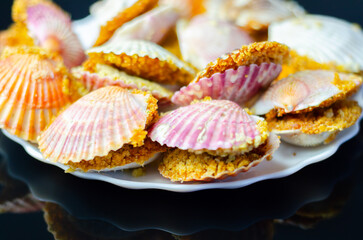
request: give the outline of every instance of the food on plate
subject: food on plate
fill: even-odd
[[[17,47],[15,48],[5,48],[0,58],[0,127],[6,130],[10,133],[30,142],[36,142],[41,132],[50,122],[52,118],[58,115],[61,110],[69,105],[72,99],[64,90],[70,83],[69,75],[60,58],[45,50],[37,47]]]
[[[202,99],[208,96],[214,99],[223,99],[230,100],[242,105],[251,105],[256,99],[256,97],[261,90],[267,88],[273,80],[277,78],[281,71],[281,64],[287,61],[289,54],[289,50],[287,46],[274,42],[261,42],[251,44],[247,46],[243,46],[229,54],[222,57],[211,63],[201,72],[197,76],[188,86],[182,88],[173,95],[172,102],[179,105],[189,105],[193,100]]]
[[[69,171],[80,170],[85,172],[93,170],[96,171],[104,171],[138,167],[142,166],[148,163],[156,153],[163,151],[163,147],[147,138],[147,128],[158,119],[157,104],[157,100],[149,93],[136,90],[131,92],[118,86],[108,86],[97,90],[81,98],[61,113],[41,135],[39,139],[39,148],[45,159],[66,165],[70,167]]]
[[[87,51],[89,58],[85,64],[86,68],[92,72],[96,64],[101,63],[112,65],[125,72],[131,75],[137,76],[145,79],[161,83],[170,84],[187,84],[191,81],[195,74],[195,70],[172,54],[160,46],[152,42],[140,40],[127,40],[125,41],[121,41],[108,43],[99,47],[93,48]]]
[[[307,70],[298,72],[278,81],[271,86],[254,105],[252,109],[255,114],[260,115],[266,114],[266,118],[270,131],[276,133],[285,141],[296,145],[305,146],[314,146],[329,142],[335,139],[336,135],[341,131],[352,126],[359,119],[362,110],[358,103],[347,98],[356,92],[362,84],[362,77],[352,74],[348,74],[325,70]]]
[[[279,147],[279,140],[274,134],[270,134],[267,130],[267,122],[262,118],[250,115],[235,103],[227,100],[205,100],[200,102],[196,102],[188,106],[179,108],[166,114],[157,121],[149,132],[149,136],[152,140],[168,148],[159,166],[160,173],[165,177],[173,181],[210,181],[236,175],[241,172],[248,171],[251,167],[255,166],[265,159],[269,159],[274,151]]]

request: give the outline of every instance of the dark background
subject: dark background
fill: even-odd
[[[343,233],[345,230],[354,228],[356,233],[360,233],[359,226],[359,222],[351,222],[346,220],[352,218],[348,214],[353,214],[358,221],[363,222],[359,217],[363,212],[363,208],[355,209],[352,206],[359,206],[362,200],[362,194],[356,192],[357,196],[352,200],[351,205],[346,206],[345,213],[340,214],[340,217],[335,220],[335,224],[329,224],[329,222],[322,223],[319,229],[311,230],[307,232],[297,228],[289,228],[277,229],[277,233],[274,239],[327,239],[331,240],[336,239],[363,239],[363,237],[359,236],[353,237],[352,232]],[[33,239],[38,240],[42,240],[53,239],[51,235],[46,230],[47,227],[43,219],[42,213],[35,213],[23,215],[14,215],[8,214],[0,216],[0,240],[25,239],[29,240]],[[363,25],[363,0],[299,0],[299,2],[308,12],[333,16],[345,19],[349,21]],[[88,15],[88,6],[96,0],[53,0],[72,15],[73,19],[79,19]],[[0,29],[5,29],[11,22],[10,11],[13,0],[0,0]],[[331,228],[333,234],[329,234]],[[325,232],[327,235],[320,235]],[[346,225],[352,225],[347,228]]]
[[[363,25],[363,19],[362,15],[363,11],[363,0],[297,0],[308,12],[313,13],[320,14],[329,15],[345,19],[352,22],[358,23]],[[88,8],[89,5],[95,2],[95,0],[53,0],[72,15],[73,19],[77,19],[85,17],[89,13]],[[12,4],[12,0],[0,0],[0,28],[4,29],[11,23],[10,10]]]

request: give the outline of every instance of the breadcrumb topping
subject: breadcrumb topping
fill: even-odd
[[[89,58],[84,64],[85,69],[91,72],[95,72],[95,68],[97,64],[102,63],[113,66],[129,74],[153,81],[166,84],[178,84],[187,85],[191,81],[194,76],[189,72],[185,69],[179,68],[171,61],[160,61],[158,58],[154,59],[147,56],[142,57],[137,55],[130,56],[124,53],[117,55],[113,53],[103,53],[89,53]]]
[[[339,101],[329,107],[323,108],[319,108],[315,109],[311,112],[298,114],[288,114],[282,117],[267,119],[268,123],[268,126],[271,131],[292,130],[299,130],[303,133],[308,134],[319,134],[324,132],[328,132],[341,131],[351,126],[357,121],[363,111],[356,101],[348,100],[342,100],[344,101]]]
[[[93,160],[87,161],[83,160],[80,162],[74,162],[70,161],[65,165],[67,165],[74,169],[80,169],[85,172],[92,170],[112,169],[119,166],[123,166],[132,163],[136,163],[142,166],[143,164],[157,153],[166,151],[166,148],[161,146],[148,138],[144,140],[144,145],[140,147],[135,147],[129,144],[125,145],[117,151],[110,151],[108,155],[102,157],[96,156]]]
[[[99,46],[103,44],[109,40],[113,35],[116,30],[121,27],[124,23],[128,22],[146,12],[153,8],[157,5],[158,1],[159,0],[138,0],[137,2],[130,7],[122,11],[116,16],[111,20],[106,23],[106,25],[102,26],[101,27],[99,36],[94,45],[95,46]]]
[[[267,143],[247,153],[236,156],[216,157],[207,153],[197,154],[189,152],[185,150],[175,149],[171,149],[166,152],[159,166],[159,171],[164,177],[168,178],[172,181],[210,181],[216,179],[222,179],[226,177],[235,175],[241,171],[246,171],[251,167],[258,164],[260,159],[267,153]]]
[[[296,51],[292,50],[290,52],[290,60],[282,66],[282,71],[276,81],[280,80],[294,73],[306,70],[329,70],[341,72],[348,72],[343,66],[339,66],[332,62],[330,63],[319,63],[312,59],[307,56],[303,56],[299,55]]]
[[[25,25],[20,23],[16,23],[16,24],[11,25],[8,29],[0,32],[0,54],[6,46],[10,47],[13,47],[22,45],[33,46],[34,42],[32,38],[28,35],[28,31]]]
[[[204,71],[200,72],[196,78],[193,82],[198,82],[200,79],[205,77],[210,78],[213,74],[218,73],[222,73],[229,69],[236,69],[240,66],[255,64],[259,65],[263,63],[269,63],[282,64],[288,60],[289,56],[289,48],[285,45],[275,42],[257,42],[246,46],[242,46],[240,49],[236,50],[229,54],[220,58],[213,62],[209,64]]]

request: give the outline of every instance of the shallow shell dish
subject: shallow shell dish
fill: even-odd
[[[352,74],[337,73],[332,71],[321,70],[312,71],[308,70],[289,75],[288,77],[277,82],[272,85],[255,104],[252,109],[255,114],[260,115],[266,114],[272,110],[276,111],[278,116],[288,113],[306,111],[310,111],[314,108],[328,106],[340,99],[343,99],[355,92],[362,85],[362,77]]]
[[[81,44],[77,36],[72,32],[71,20],[68,15],[56,6],[49,4],[38,4],[27,8],[27,17],[26,24],[30,34],[34,39],[36,44],[49,50],[58,53],[63,57],[65,65],[69,68],[80,65],[85,59],[85,55]]]
[[[68,165],[81,164],[97,164],[95,158],[100,157],[104,164],[112,159],[113,155],[120,158],[128,156],[117,156],[117,151],[126,147],[127,151],[120,154],[127,154],[135,148],[144,146],[147,132],[144,130],[158,117],[156,101],[151,94],[139,91],[131,92],[125,89],[114,86],[109,86],[97,90],[83,97],[73,104],[58,116],[54,121],[41,135],[39,141],[39,148],[45,158],[51,161]],[[125,163],[120,161],[120,165],[114,166],[109,163],[99,168],[95,166],[96,170],[110,169],[121,166],[128,163],[137,162],[137,156],[131,156],[132,161]],[[138,167],[150,158],[140,160],[143,162],[138,162]],[[150,157],[156,153],[152,152]]]
[[[204,152],[224,154],[241,154],[259,146],[267,139],[268,135],[266,122],[261,118],[251,116],[235,103],[225,100],[201,101],[188,106],[179,108],[165,115],[154,125],[149,133],[150,139],[159,143],[159,144],[174,148],[196,152]]]
[[[83,67],[72,68],[72,73],[75,78],[83,84],[88,91],[93,91],[99,88],[107,86],[118,86],[129,89],[138,89],[144,91],[150,91],[155,98],[159,100],[159,104],[162,103],[166,103],[170,102],[173,93],[167,89],[156,83],[137,77],[129,75],[127,73],[119,71],[111,66],[99,64],[95,66],[95,73],[92,73],[83,69]]]
[[[306,55],[320,63],[326,63],[333,62],[343,67],[352,72],[358,72],[363,70],[363,45],[361,44],[363,41],[363,33],[359,26],[337,18],[319,15],[307,15],[300,18],[295,18],[272,24],[269,29],[269,40],[284,43],[301,55]]]
[[[103,44],[109,40],[113,35],[116,30],[124,24],[132,20],[137,17],[153,8],[157,5],[158,1],[159,0],[139,0],[129,7],[120,11],[118,14],[108,21],[105,25],[101,26],[99,36],[94,46],[99,46]]]
[[[27,48],[6,48],[3,53],[0,60],[0,127],[6,130],[10,133],[28,141],[35,142],[40,133],[60,111],[70,103],[70,97],[62,91],[64,81],[68,80],[67,70],[61,62],[61,60],[54,57],[43,50],[38,48]]]
[[[200,72],[195,80],[187,86],[182,88],[173,95],[172,102],[178,105],[186,105],[196,99],[202,99],[208,96],[214,99],[225,99],[233,101],[241,105],[249,105],[253,104],[260,90],[269,86],[272,81],[277,78],[281,71],[281,64],[287,60],[289,55],[289,49],[284,45],[273,42],[261,42],[245,46],[227,55],[217,59],[215,62],[210,63],[204,71]]]
[[[159,4],[161,5],[165,5],[174,7],[184,18],[189,18],[191,17],[202,13],[205,12],[204,4],[204,0],[159,0]]]
[[[205,15],[198,15],[189,22],[184,20],[179,22],[177,28],[179,42],[183,58],[185,61],[189,62],[197,68],[201,69],[205,68],[207,64],[213,61],[224,54],[240,48],[243,45],[247,45],[253,42],[253,39],[244,31],[230,22],[221,20],[214,20]]]
[[[175,25],[177,20],[179,16],[178,12],[174,8],[167,6],[161,6],[155,8],[144,14],[124,24],[118,29],[115,32],[112,37],[108,42],[116,42],[122,40],[133,39],[137,39],[160,43],[171,28]]]
[[[91,66],[98,63],[103,62],[109,65],[113,65],[126,72],[132,75],[138,76],[146,79],[162,83],[173,84],[178,83],[185,84],[189,83],[195,74],[195,70],[169,52],[153,42],[138,40],[129,40],[125,41],[119,41],[116,43],[108,43],[102,46],[90,49],[87,52],[90,58],[88,62]]]
[[[27,17],[27,11],[28,7],[39,4],[39,3],[52,4],[52,1],[50,0],[14,0],[13,3],[11,12],[13,21],[17,23],[23,23],[26,21]]]

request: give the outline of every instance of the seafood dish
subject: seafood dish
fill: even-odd
[[[249,174],[261,166],[268,168],[280,149],[304,149],[308,151],[332,144],[342,131],[357,125],[362,115],[362,102],[355,97],[360,92],[363,81],[363,32],[357,25],[335,17],[310,14],[295,1],[269,0],[99,0],[90,7],[90,15],[77,27],[67,12],[51,0],[14,0],[11,11],[13,22],[8,28],[0,31],[0,128],[37,148],[44,162],[60,166],[68,173],[95,174],[125,174],[131,179],[149,174],[173,185],[229,181]]]

